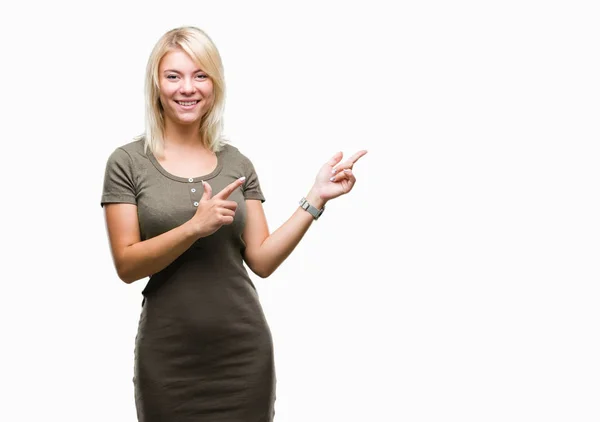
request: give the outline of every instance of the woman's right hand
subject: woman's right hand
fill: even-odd
[[[232,224],[237,206],[237,202],[227,200],[231,193],[245,182],[245,177],[241,177],[226,187],[213,197],[212,194],[212,189],[208,182],[203,182],[204,192],[200,200],[195,214],[191,221],[197,229],[198,237],[206,237],[217,231],[222,226]]]

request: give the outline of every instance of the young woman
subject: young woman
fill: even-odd
[[[312,223],[323,211],[327,201],[350,192],[356,180],[351,167],[367,152],[362,150],[342,163],[342,153],[337,153],[323,165],[299,207],[281,227],[270,234],[262,205],[265,200],[252,162],[221,137],[225,90],[221,58],[211,39],[200,28],[184,27],[171,30],[160,38],[149,57],[146,74],[146,130],[141,137],[114,150],[107,162],[101,203],[105,210],[106,226],[116,271],[126,284],[150,276],[143,292],[144,297],[135,348],[134,386],[138,420],[146,422],[171,421],[249,422],[272,421],[274,416],[275,380],[272,338],[254,287],[244,266],[244,262],[258,277],[268,277],[292,252]]]

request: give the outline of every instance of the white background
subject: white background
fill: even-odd
[[[145,280],[127,286],[119,280],[112,265],[100,202],[105,163],[110,153],[143,130],[143,78],[148,53],[163,32],[180,25],[196,25],[206,30],[222,53],[228,86],[226,129],[231,142],[254,162],[268,201],[264,205],[272,231],[287,219],[309,188],[319,167],[336,151],[370,150],[355,167],[358,183],[350,194],[333,201],[289,259],[266,281],[253,276],[274,337],[278,381],[276,422],[363,421],[598,421],[600,417],[599,195],[600,17],[592,1],[521,1],[305,2],[224,2],[209,1],[133,2],[35,2],[7,3],[0,14],[2,98],[2,203],[1,386],[0,421],[134,421],[133,350]]]

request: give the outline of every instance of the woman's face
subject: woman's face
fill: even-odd
[[[214,98],[212,81],[197,65],[188,54],[181,50],[177,49],[171,51],[164,55],[159,64],[159,83],[160,99],[164,112],[165,120],[174,124],[185,125],[199,123],[202,117],[210,108]]]

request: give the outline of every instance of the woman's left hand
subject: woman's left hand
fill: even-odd
[[[343,152],[336,153],[329,161],[322,166],[316,178],[312,191],[324,202],[347,193],[351,191],[356,181],[355,175],[352,170],[355,163],[368,152],[365,150],[361,150],[343,162],[340,163],[343,157]]]

